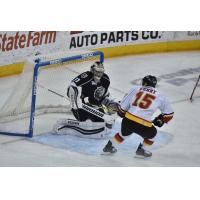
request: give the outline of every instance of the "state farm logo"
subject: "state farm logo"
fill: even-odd
[[[38,46],[44,44],[55,43],[56,39],[56,31],[44,31],[38,32],[30,31],[26,33],[24,33],[16,32],[15,35],[9,35],[9,32],[8,32],[4,34],[0,34],[0,48],[2,52],[6,52],[8,51],[20,49],[27,48],[31,46]]]

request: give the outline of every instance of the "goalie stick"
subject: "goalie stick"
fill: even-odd
[[[94,108],[83,103],[82,102],[81,108],[86,111],[100,118],[106,120],[104,121],[108,121],[112,120],[111,116],[107,115],[104,113]],[[40,84],[37,84],[39,87],[49,92],[51,92],[51,93],[56,95],[69,101],[69,98],[51,89],[47,88]]]

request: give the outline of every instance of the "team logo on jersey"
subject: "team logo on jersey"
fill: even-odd
[[[98,86],[94,93],[94,98],[98,100],[102,100],[101,99],[103,96],[105,92],[105,88],[101,86],[99,88]]]
[[[91,85],[96,85],[98,84],[94,81],[90,82],[93,84]]]

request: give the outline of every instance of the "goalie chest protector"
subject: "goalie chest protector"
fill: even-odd
[[[90,103],[94,105],[100,105],[102,98],[104,97],[108,90],[108,88],[110,84],[110,80],[107,74],[104,73],[101,79],[100,78],[100,82],[96,83],[94,80],[92,72],[88,71],[87,71],[74,78],[73,81],[78,87],[82,87],[82,92],[81,97],[84,103],[84,98],[88,97],[89,104]]]

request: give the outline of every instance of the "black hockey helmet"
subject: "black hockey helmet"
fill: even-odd
[[[103,75],[105,70],[104,71],[104,67],[103,63],[102,63],[98,61],[96,62],[92,65],[90,70],[94,75],[94,79],[96,82],[100,82],[99,81]]]
[[[151,75],[149,75],[145,76],[142,80],[142,86],[150,86],[155,88],[157,83],[157,78],[156,77]]]

